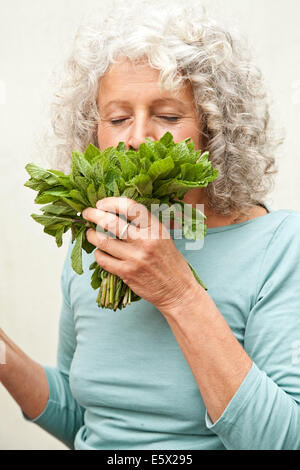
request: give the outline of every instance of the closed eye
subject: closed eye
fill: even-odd
[[[111,124],[116,125],[120,124],[127,119],[120,119],[118,120],[111,121]]]
[[[161,119],[167,120],[167,121],[171,122],[175,122],[179,121],[180,118],[178,117],[160,116],[157,116]],[[125,121],[128,120],[124,118],[125,119],[122,119],[111,121],[112,126],[113,125],[117,125],[121,124]]]
[[[177,117],[161,116],[158,116],[162,119],[164,119],[171,122],[176,122],[181,118]]]

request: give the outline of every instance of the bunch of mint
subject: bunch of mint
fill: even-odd
[[[30,178],[24,185],[38,192],[34,202],[38,204],[48,204],[41,208],[43,215],[31,214],[32,219],[44,226],[44,232],[56,238],[57,247],[62,246],[64,233],[71,229],[74,246],[71,255],[72,268],[78,274],[82,274],[82,249],[89,253],[96,249],[86,238],[86,232],[88,228],[98,229],[96,225],[82,218],[81,213],[87,207],[95,207],[98,200],[112,196],[130,198],[146,206],[150,212],[153,204],[170,207],[179,203],[185,215],[186,206],[182,201],[189,189],[205,187],[218,177],[218,171],[211,166],[208,152],[201,154],[200,150],[196,151],[194,143],[189,138],[179,143],[174,143],[172,134],[168,132],[158,141],[153,141],[147,137],[137,150],[126,150],[125,142],[120,142],[116,148],[110,147],[101,151],[91,143],[83,154],[76,151],[72,152],[71,174],[66,174],[57,170],[45,170],[32,163],[25,165]],[[132,302],[141,299],[119,277],[107,272],[95,262],[90,265],[89,269],[94,270],[91,277],[91,286],[99,291],[96,302],[100,308],[121,309]],[[191,217],[189,223],[182,214],[180,220],[185,238],[196,240],[203,238],[206,234],[205,216],[199,211],[189,206]],[[201,285],[207,289],[190,264],[194,276]],[[161,222],[166,210],[158,211],[158,217]],[[176,221],[176,213],[169,211],[170,218]]]

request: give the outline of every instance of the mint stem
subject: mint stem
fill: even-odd
[[[107,279],[107,287],[105,303],[105,307],[107,308],[109,304],[110,294],[110,281],[111,273],[109,273]]]
[[[113,302],[114,288],[114,283],[115,275],[111,274],[110,281],[110,304],[114,303]]]
[[[103,286],[102,294],[101,299],[101,306],[104,306],[104,303],[106,295],[106,294],[107,278],[104,278],[102,282]]]
[[[128,297],[128,293],[129,287],[127,286],[125,293],[125,295],[123,301],[123,305],[126,306]]]

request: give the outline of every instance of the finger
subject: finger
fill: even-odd
[[[94,229],[89,229],[86,234],[86,236],[89,242],[102,251],[103,251],[120,260],[128,259],[128,243],[127,245],[123,243],[119,240],[112,238],[105,234],[101,232],[93,230]]]
[[[85,219],[95,223],[97,226],[97,232],[101,232],[101,228],[107,230],[117,237],[119,238],[122,233],[122,240],[130,240],[131,238],[130,233],[132,233],[132,239],[134,239],[134,233],[135,227],[132,225],[128,226],[127,230],[124,232],[127,222],[121,218],[116,214],[108,212],[93,208],[88,208],[83,211],[82,216]]]
[[[96,260],[100,267],[101,267],[106,271],[112,274],[114,274],[118,276],[122,279],[124,278],[125,274],[124,275],[124,270],[125,262],[121,260],[115,258],[98,249],[94,251],[94,256]]]
[[[144,228],[149,226],[154,223],[157,223],[157,218],[153,216],[149,210],[142,204],[141,204],[136,201],[123,196],[119,197],[108,197],[101,200],[97,202],[96,207],[101,210],[107,211],[121,215],[123,215],[137,227]]]

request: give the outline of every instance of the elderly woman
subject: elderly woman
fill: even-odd
[[[208,226],[203,249],[187,250],[184,238],[174,239],[174,226],[169,238],[149,239],[142,237],[143,231],[156,222],[153,218],[140,230],[133,224],[128,225],[125,239],[110,238],[103,233],[89,232],[88,239],[96,247],[93,254],[83,254],[84,275],[79,276],[72,270],[70,257],[72,246],[71,241],[62,274],[62,304],[56,367],[42,366],[29,358],[1,331],[1,338],[7,346],[7,360],[0,370],[1,381],[20,406],[25,418],[37,424],[73,449],[300,449],[300,370],[296,352],[300,333],[300,214],[291,210],[273,210],[263,202],[270,189],[275,168],[268,110],[260,73],[253,65],[244,46],[227,31],[200,12],[198,2],[182,7],[175,1],[169,9],[163,1],[118,3],[106,14],[81,27],[53,111],[54,132],[58,139],[57,160],[60,165],[69,166],[73,148],[83,150],[91,142],[103,149],[124,142],[127,148],[138,149],[146,137],[157,140],[170,130],[176,143],[190,137],[198,149],[209,150],[212,164],[219,172],[219,178],[206,188],[189,191],[183,200],[190,205],[203,204]],[[143,299],[115,312],[98,308],[90,284],[89,265],[95,260],[105,269],[121,277]],[[119,222],[116,235],[124,234],[124,221],[119,216],[138,206],[135,201],[125,198],[107,198],[83,213],[86,219],[106,229],[113,219]],[[196,281],[186,261],[191,262],[207,286],[207,292]]]

